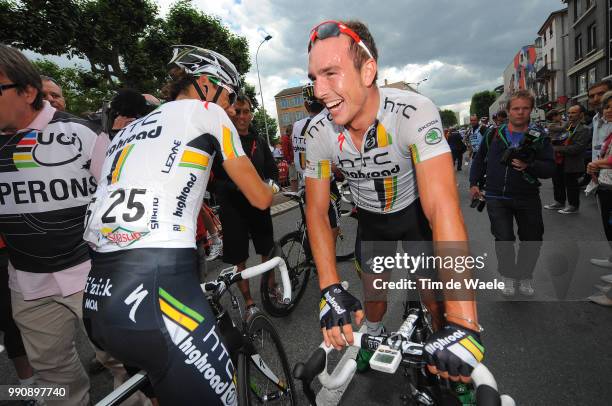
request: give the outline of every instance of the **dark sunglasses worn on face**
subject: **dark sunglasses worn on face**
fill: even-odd
[[[5,90],[18,87],[18,85],[14,83],[10,83],[8,84],[0,84],[0,97],[2,94],[3,90]]]
[[[370,58],[374,59],[374,58],[371,52],[363,42],[357,33],[356,33],[344,24],[337,21],[330,20],[323,22],[316,26],[311,30],[310,39],[308,46],[308,51],[309,53],[314,43],[317,39],[321,39],[321,40],[332,37],[337,37],[342,33],[347,35],[353,39],[367,54]]]

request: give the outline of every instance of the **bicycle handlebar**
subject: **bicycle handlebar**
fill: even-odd
[[[356,362],[354,358],[350,359],[340,368],[329,374],[327,370],[327,355],[335,348],[327,347],[324,342],[311,354],[306,363],[297,363],[294,369],[294,377],[302,381],[305,394],[313,404],[316,397],[310,385],[315,376],[318,376],[319,380],[324,387],[331,390],[336,389],[346,384],[353,375],[356,369]],[[480,363],[474,369],[471,375],[476,391],[477,406],[515,406],[514,400],[507,395],[500,396],[495,378],[491,372],[484,364]],[[353,332],[354,339],[353,346],[358,348],[365,347],[375,338],[363,333]],[[422,348],[422,344],[412,343],[415,351]]]
[[[262,274],[278,267],[281,275],[281,280],[283,288],[283,301],[285,305],[291,303],[291,283],[285,261],[280,257],[276,256],[265,262],[245,269],[239,273],[236,266],[222,270],[216,280],[201,284],[201,288],[206,292],[213,292],[214,294],[221,295],[227,287],[239,281],[248,279]]]

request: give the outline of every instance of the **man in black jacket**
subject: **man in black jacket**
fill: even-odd
[[[543,130],[529,125],[530,115],[534,105],[534,98],[528,91],[520,90],[512,94],[507,104],[509,124],[491,128],[484,137],[478,152],[475,157],[470,172],[470,192],[473,198],[482,198],[482,193],[478,185],[486,177],[486,199],[492,234],[495,236],[499,271],[503,278],[505,286],[502,293],[507,296],[513,296],[516,292],[515,283],[519,280],[519,293],[528,296],[535,294],[531,284],[532,274],[538,258],[544,231],[538,178],[551,178],[555,169],[552,147]],[[518,235],[521,242],[517,258],[515,259],[513,219],[518,225]]]
[[[556,170],[552,179],[553,183],[555,202],[543,207],[550,210],[556,210],[562,214],[574,214],[578,212],[580,202],[579,197],[580,192],[578,179],[585,171],[584,154],[588,146],[591,142],[591,134],[589,129],[582,123],[585,109],[582,105],[574,105],[568,109],[568,117],[569,121],[555,137],[551,136],[551,141],[555,155]],[[568,207],[564,206],[567,198]]]
[[[223,233],[224,244],[223,261],[237,266],[239,271],[245,270],[246,262],[249,256],[249,238],[252,239],[257,254],[261,255],[262,262],[266,261],[274,245],[273,234],[273,228],[270,209],[260,210],[252,206],[223,169],[219,162],[215,161],[213,168],[214,177],[212,187],[221,207],[220,217]],[[254,166],[262,179],[270,179],[278,183],[278,170],[274,159],[266,141],[257,134],[251,124],[253,117],[251,102],[245,95],[239,95],[234,105],[236,114],[230,117],[240,136],[243,150],[251,160]],[[250,294],[249,283],[247,280],[238,283],[247,307],[246,318],[258,311]]]

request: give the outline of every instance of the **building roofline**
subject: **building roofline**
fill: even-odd
[[[302,86],[296,86],[298,87],[293,87],[284,89],[282,90],[273,97],[277,98],[275,97],[280,97],[297,94],[301,95],[302,93]]]
[[[542,36],[542,32],[546,29],[545,28],[548,24],[555,16],[563,14],[568,12],[568,8],[566,6],[565,8],[554,11],[550,13],[550,14],[542,25],[538,31],[538,35]]]

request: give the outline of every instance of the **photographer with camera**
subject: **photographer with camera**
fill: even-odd
[[[527,90],[519,90],[512,94],[507,103],[509,124],[491,127],[483,139],[470,171],[470,193],[473,199],[483,199],[483,193],[478,185],[486,179],[484,196],[491,224],[491,230],[496,242],[495,246],[498,263],[498,270],[503,278],[505,286],[502,292],[506,296],[515,296],[517,280],[519,293],[526,296],[531,296],[535,293],[531,283],[534,268],[538,258],[544,231],[538,178],[551,178],[555,170],[552,147],[549,139],[541,128],[530,125],[530,114],[534,106],[534,97]],[[518,227],[518,236],[521,241],[517,257],[514,246],[514,219]]]

